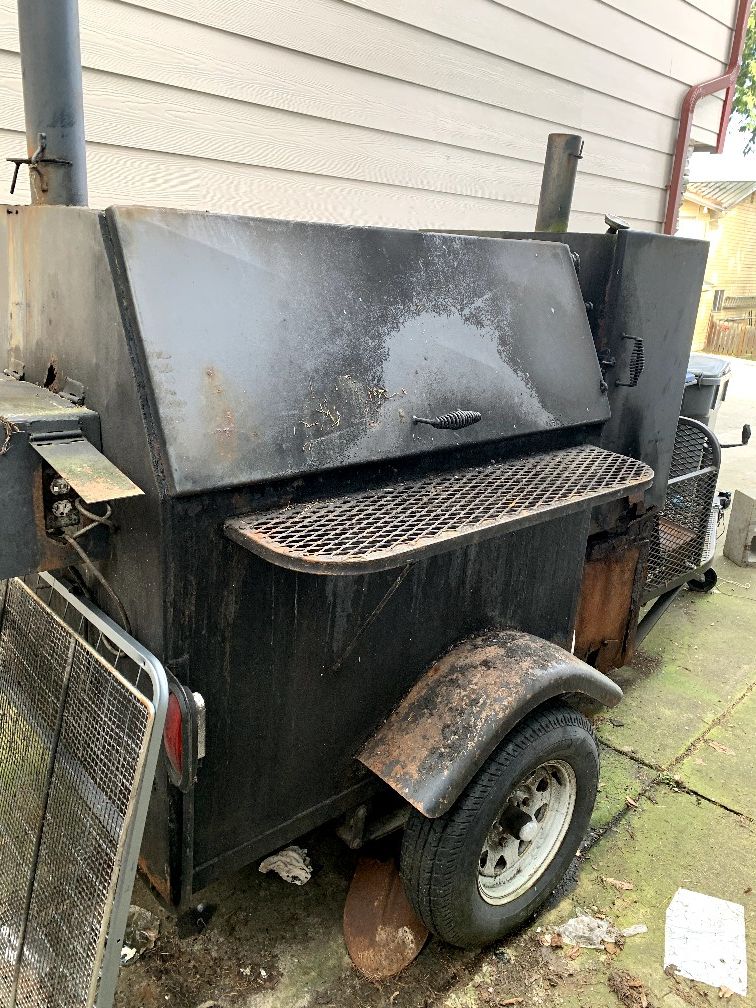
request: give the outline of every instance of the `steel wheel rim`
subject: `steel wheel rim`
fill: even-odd
[[[569,828],[577,796],[577,782],[574,770],[566,761],[556,759],[546,761],[526,776],[512,791],[491,825],[478,860],[477,881],[481,897],[490,905],[501,905],[515,900],[541,877],[553,860]]]

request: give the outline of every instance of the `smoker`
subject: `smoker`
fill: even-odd
[[[401,873],[410,904],[431,931],[457,946],[484,945],[526,920],[557,886],[585,833],[598,787],[598,751],[585,710],[622,699],[608,673],[632,655],[641,607],[668,585],[648,556],[670,557],[659,544],[681,464],[677,423],[706,244],[632,231],[611,217],[606,235],[562,234],[576,162],[575,138],[555,137],[537,234],[437,234],[129,207],[87,209],[75,3],[60,3],[57,26],[26,0],[20,9],[29,156],[33,206],[8,206],[0,218],[1,352],[5,374],[0,380],[0,579],[0,938],[0,1006],[110,1004],[136,863],[161,901],[181,911],[205,885],[333,820],[354,848],[392,824],[404,823]],[[66,100],[73,128],[56,133],[53,104]],[[695,472],[711,477],[716,462],[695,448]],[[54,95],[42,85],[63,61]],[[698,524],[707,493],[696,483]]]

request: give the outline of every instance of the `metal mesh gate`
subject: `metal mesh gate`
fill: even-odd
[[[664,503],[650,546],[645,597],[652,598],[694,577],[713,557],[711,525],[720,461],[720,451],[715,436],[704,424],[685,418],[679,418],[669,480]]]
[[[167,685],[161,665],[93,606],[71,594],[49,575],[39,574],[27,584],[17,578],[2,586],[0,598],[0,1008],[75,1008],[109,1004],[115,987],[125,921],[167,703]]]

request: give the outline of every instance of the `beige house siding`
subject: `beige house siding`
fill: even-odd
[[[91,204],[141,203],[280,217],[419,228],[532,228],[547,133],[557,130],[580,131],[587,141],[574,200],[573,225],[583,231],[602,227],[606,210],[621,214],[639,228],[660,229],[680,105],[688,85],[719,74],[727,61],[736,0],[635,0],[631,6],[617,0],[221,0],[80,0]],[[0,157],[18,156],[25,148],[14,0],[0,0]],[[721,95],[700,103],[693,136],[698,142],[714,144],[721,110]],[[29,199],[20,187],[17,201]]]
[[[679,233],[708,240],[710,245],[702,294],[694,332],[693,349],[704,348],[713,306],[714,294],[717,289],[724,290],[726,297],[749,296],[756,298],[756,193],[722,213],[706,209],[690,200],[684,200],[681,208]],[[729,308],[716,313],[715,318],[741,318],[750,325],[756,323],[756,310],[749,316],[748,311]]]

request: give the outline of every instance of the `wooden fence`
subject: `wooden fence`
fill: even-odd
[[[750,358],[756,357],[756,326],[751,326],[738,322],[719,321],[712,318],[709,322],[706,341],[704,349],[709,352],[731,356]]]

